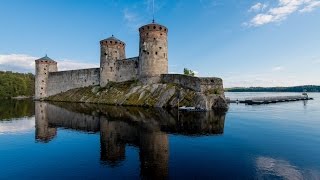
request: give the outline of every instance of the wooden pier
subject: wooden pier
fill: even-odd
[[[303,95],[300,95],[296,96],[283,96],[265,97],[259,97],[247,98],[244,100],[228,100],[229,103],[244,103],[250,105],[271,104],[269,103],[291,102],[292,101],[310,100],[313,100],[313,98]]]

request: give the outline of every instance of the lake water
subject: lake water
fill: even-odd
[[[123,107],[116,107],[81,104],[50,103],[26,101],[0,101],[0,179],[56,179],[79,178],[98,179],[102,178],[121,179],[239,179],[320,179],[320,93],[309,94],[316,99],[312,101],[302,101],[252,106],[241,104],[231,104],[228,113],[217,112],[197,113],[179,113],[175,110],[167,111],[160,109],[147,109]],[[225,93],[228,97],[241,99],[245,97],[279,95],[295,95],[295,93]]]

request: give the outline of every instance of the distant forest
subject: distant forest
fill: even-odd
[[[0,71],[0,99],[5,99],[18,96],[33,96],[34,94],[34,75],[31,73],[26,74],[22,73],[16,73],[9,71],[3,72],[5,71]]]
[[[245,88],[243,87],[229,88],[224,89],[228,92],[301,92],[305,91],[310,92],[320,92],[320,86],[309,85],[305,85],[306,86],[283,87],[253,87]]]

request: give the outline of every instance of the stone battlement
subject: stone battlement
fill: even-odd
[[[157,31],[165,33],[169,32],[168,31],[168,30],[165,26],[157,24],[151,23],[153,24],[148,24],[143,26],[139,28],[139,32],[141,33],[151,31]]]
[[[204,93],[209,92],[219,94],[219,92],[223,92],[223,82],[221,78],[212,77],[208,77],[204,78],[178,74],[162,74],[161,77],[161,82],[164,83],[172,83],[177,84],[183,87],[191,89],[197,92],[201,92]]]

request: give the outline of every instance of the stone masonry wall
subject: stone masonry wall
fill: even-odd
[[[162,74],[168,74],[168,41],[167,39],[168,29],[164,26],[156,24],[149,24],[139,28],[140,41],[139,46],[140,51],[139,52],[139,79],[142,79],[152,77],[158,77]]]
[[[132,80],[134,80],[138,78],[138,69],[139,57],[133,57],[135,58],[131,58],[122,60],[117,60],[116,63],[116,81],[118,82],[122,82]]]
[[[201,77],[200,79],[201,83],[200,81],[201,91],[204,92],[209,92],[213,90],[216,91],[212,93],[216,93],[221,94],[224,92],[223,84],[223,80],[221,78],[211,77]]]
[[[223,89],[223,83],[221,78],[212,77],[208,78],[202,78],[184,75],[178,74],[162,74],[161,77],[161,82],[164,83],[172,83],[177,84],[183,87],[191,89],[197,92],[201,92],[204,93],[208,92],[211,94],[223,94],[224,90]]]
[[[58,70],[57,67],[57,63],[53,61],[51,61],[37,60],[36,63],[35,83],[35,99],[40,99],[46,97],[47,97],[47,90],[48,76],[50,72],[55,72]]]
[[[47,96],[50,96],[61,93],[61,92],[65,92],[71,89],[79,88],[84,87],[95,85],[99,85],[100,81],[100,69],[98,68],[90,68],[92,69],[88,69],[74,70],[68,71],[50,72],[49,74],[47,88]]]
[[[126,58],[125,53],[125,45],[123,42],[119,41],[113,41],[115,40],[107,41],[104,40],[100,42],[101,47],[100,64],[100,72],[101,70],[100,77],[100,84],[102,87],[106,85],[109,81],[116,81],[116,61],[120,59],[124,59]]]
[[[164,83],[172,83],[180,85],[183,87],[191,89],[197,92],[201,92],[201,89],[200,78],[189,76],[178,74],[162,74],[161,77],[161,82]]]

